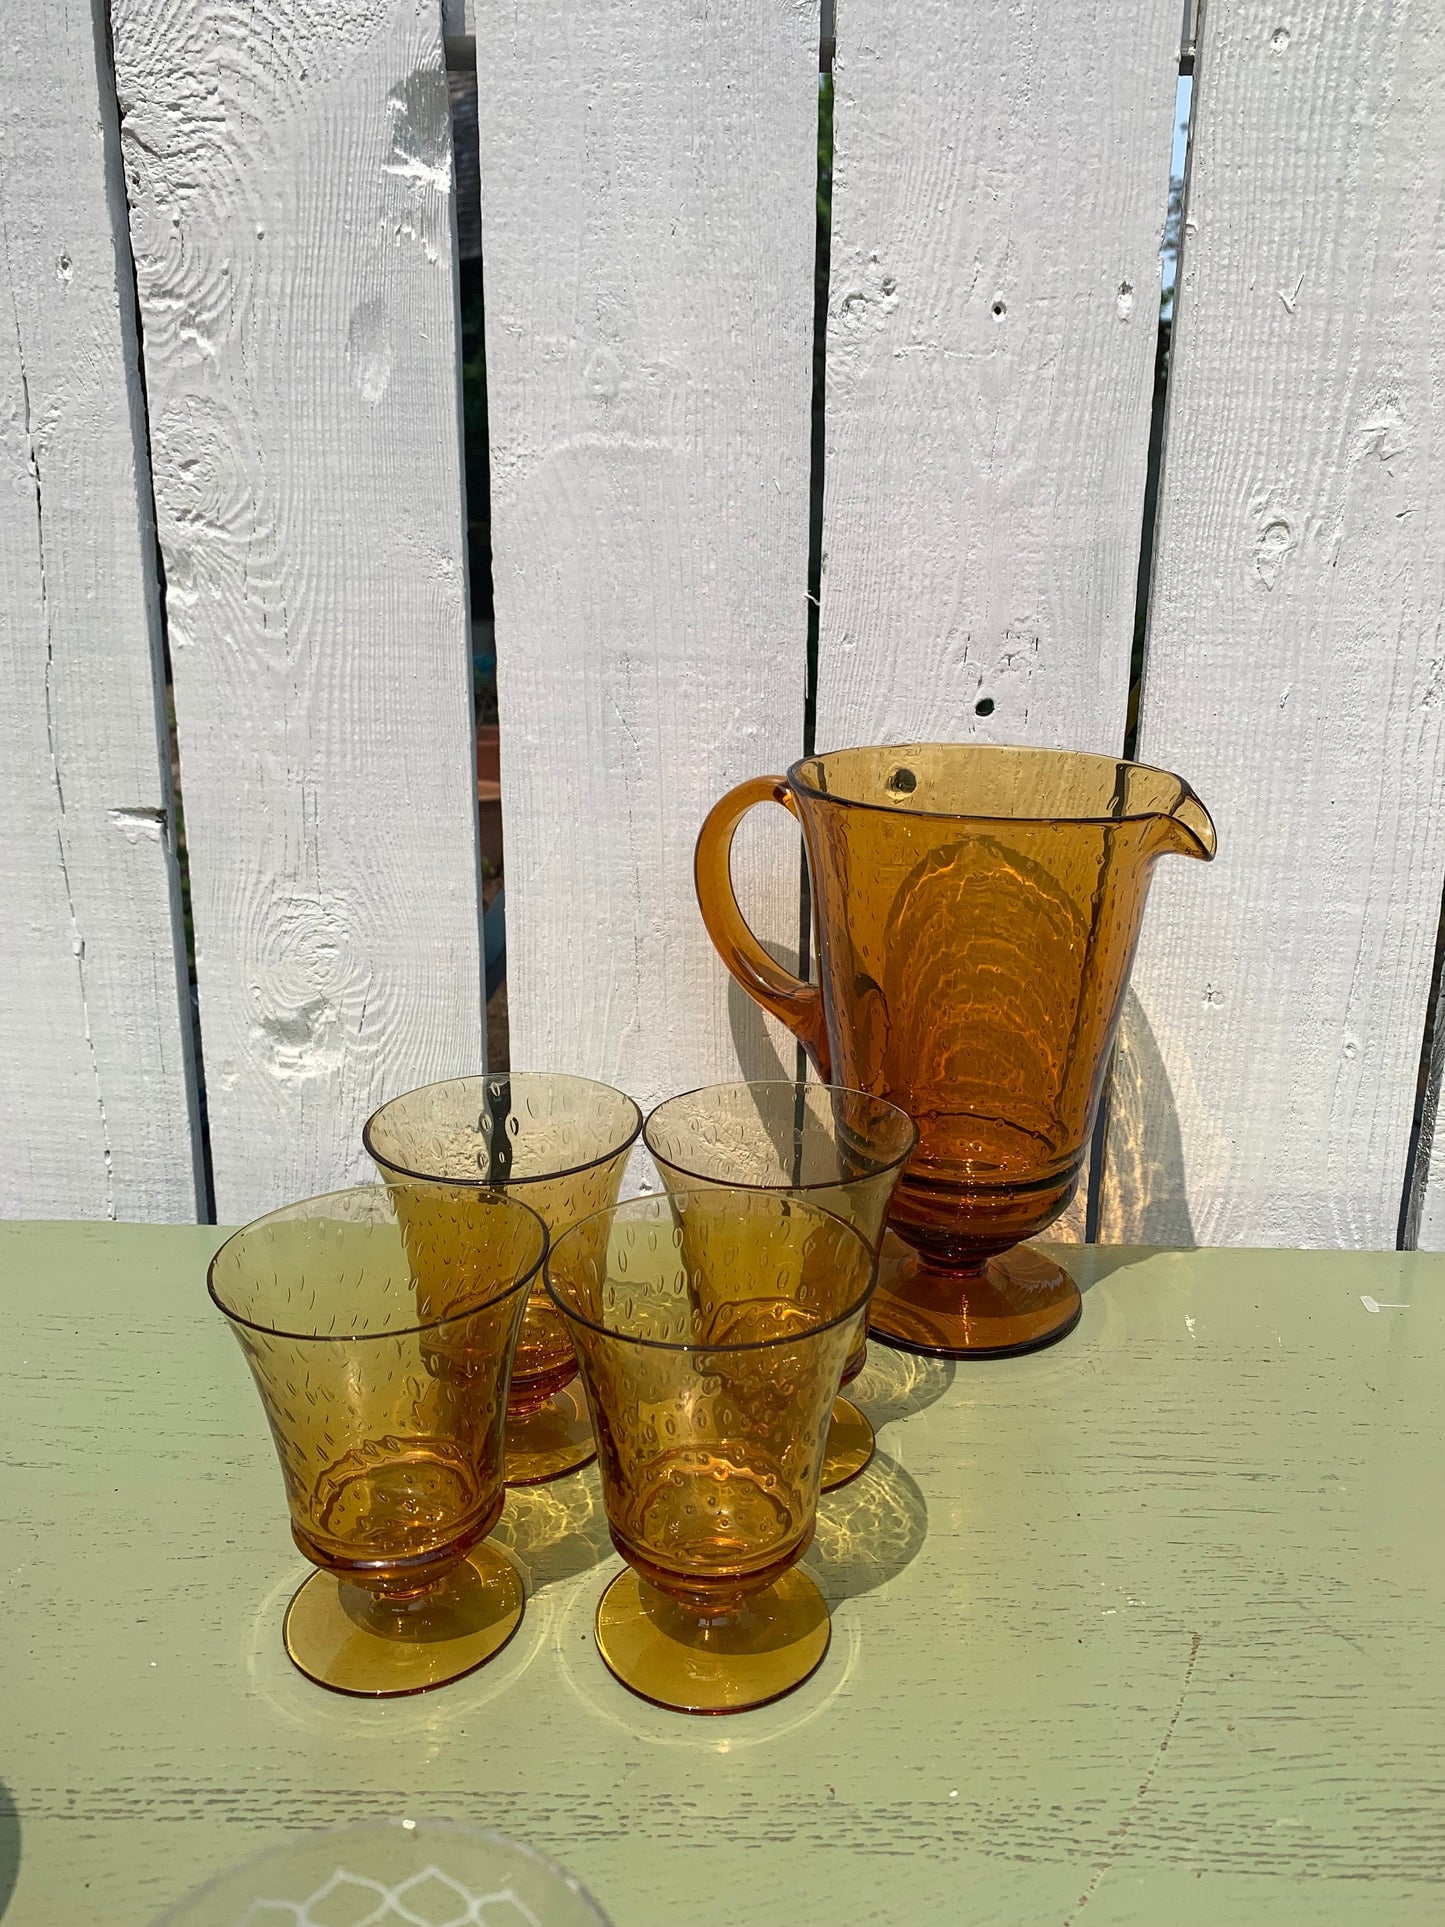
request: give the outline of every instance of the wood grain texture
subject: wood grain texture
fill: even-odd
[[[828,416],[817,745],[980,738],[1117,752],[1124,732],[1180,33],[1178,0],[1135,0],[1082,13],[1070,0],[992,0],[961,10],[948,0],[849,0],[836,21],[832,266],[828,321]]]
[[[197,1216],[198,1175],[187,1007],[162,714],[159,615],[129,252],[103,22],[88,0],[56,0],[52,6],[5,8],[0,19],[0,503],[0,800],[6,875],[0,937],[0,1214],[185,1220]]]
[[[199,10],[186,0],[113,0],[112,17],[140,300],[186,810],[217,1211],[232,1219],[369,1174],[360,1125],[381,1097],[483,1061],[475,786],[461,495],[452,171],[438,0],[228,0]]]
[[[1379,1246],[1395,1243],[1445,860],[1445,387],[1445,256],[1437,244],[1445,201],[1445,17],[1436,9],[1369,0],[1351,7],[1213,6],[1203,19],[1139,754],[1185,774],[1214,813],[1222,853],[1212,873],[1161,865],[1145,930],[1115,1083],[1115,1123],[1100,1235],[1174,1242]]]
[[[12,1339],[0,1354],[0,1519],[8,1547],[0,1676],[21,1859],[9,1927],[107,1927],[148,1920],[197,1881],[295,1830],[377,1815],[444,1813],[493,1827],[560,1857],[626,1927],[791,1927],[820,1921],[1207,1927],[1268,1920],[1284,1927],[1434,1927],[1445,1881],[1438,1789],[1445,1774],[1445,1546],[1427,1529],[1445,1471],[1437,1397],[1445,1345],[1445,1264],[1419,1254],[1088,1251],[1074,1256],[1087,1294],[1080,1329],[1056,1349],[983,1367],[908,1359],[877,1345],[856,1393],[880,1429],[875,1467],[824,1503],[809,1565],[834,1607],[834,1645],[815,1679],[779,1705],[719,1722],[650,1709],[606,1675],[591,1640],[594,1602],[615,1569],[594,1473],[510,1497],[498,1533],[526,1568],[528,1612],[513,1646],[476,1676],[416,1700],[367,1705],[316,1690],[284,1658],[280,1617],[305,1568],[288,1537],[280,1472],[241,1354],[198,1288],[214,1236],[196,1229],[0,1227],[0,1281]],[[69,1364],[63,1383],[33,1367],[60,1346]]]
[[[793,1073],[794,1050],[729,983],[707,940],[692,897],[692,846],[707,807],[742,776],[779,770],[800,753],[805,674],[807,521],[818,33],[816,0],[743,0],[658,7],[627,0],[541,13],[487,0],[474,9],[479,80],[497,651],[507,858],[509,1002],[513,1067],[572,1069],[622,1085],[642,1102],[722,1076]],[[795,951],[798,925],[798,837],[784,812],[739,837],[739,886],[764,938]]]

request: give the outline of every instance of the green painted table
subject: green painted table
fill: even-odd
[[[0,1768],[13,1801],[0,1827],[4,1927],[137,1927],[202,1877],[292,1829],[406,1811],[466,1817],[552,1851],[591,1887],[620,1927],[807,1927],[812,1923],[1300,1923],[1431,1922],[1445,1920],[1445,1544],[1441,1531],[1445,1259],[1395,1254],[1092,1251],[1074,1255],[1087,1295],[1082,1326],[1059,1347],[1024,1359],[949,1367],[876,1348],[857,1395],[879,1421],[881,1452],[868,1475],[825,1502],[810,1565],[834,1604],[834,1646],[815,1680],[775,1708],[711,1723],[663,1714],[633,1699],[604,1672],[589,1638],[592,1605],[614,1567],[593,1473],[511,1499],[502,1528],[531,1581],[523,1631],[493,1666],[431,1697],[375,1705],[329,1697],[291,1670],[279,1644],[283,1603],[306,1569],[290,1543],[273,1450],[239,1352],[201,1289],[214,1229],[0,1225],[4,1611],[0,1656]]]

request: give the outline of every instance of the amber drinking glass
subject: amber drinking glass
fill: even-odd
[[[571,1327],[597,1435],[604,1501],[613,1542],[630,1566],[607,1590],[598,1607],[595,1636],[604,1661],[625,1686],[658,1704],[698,1713],[728,1713],[776,1699],[808,1678],[826,1653],[830,1629],[826,1605],[812,1580],[795,1566],[812,1538],[828,1418],[848,1352],[860,1332],[875,1271],[874,1251],[853,1227],[808,1202],[763,1190],[709,1189],[632,1200],[585,1221],[557,1241],[547,1275],[550,1294]]]
[[[1062,1267],[1019,1242],[1042,1231],[1071,1201],[1090,1136],[1156,859],[1168,853],[1211,859],[1216,836],[1207,811],[1182,779],[1161,770],[1095,755],[1017,748],[930,744],[846,750],[803,759],[784,777],[754,777],[716,804],[699,835],[695,873],[702,915],[725,965],[751,996],[798,1034],[823,1077],[885,1097],[915,1118],[921,1139],[893,1196],[870,1331],[906,1348],[949,1356],[1022,1351],[1063,1335],[1080,1317],[1080,1293]],[[820,984],[794,978],[768,955],[743,920],[728,878],[731,840],[746,810],[763,800],[784,804],[802,825],[812,885]]]
[[[781,1192],[814,1203],[853,1224],[876,1251],[884,1233],[889,1198],[917,1139],[916,1127],[899,1107],[868,1094],[819,1084],[763,1081],[711,1086],[667,1100],[652,1111],[644,1127],[644,1141],[671,1193],[721,1185]],[[840,1396],[834,1404],[825,1450],[821,1489],[834,1490],[860,1474],[873,1456],[874,1435],[867,1417],[852,1401]],[[861,1330],[844,1366],[842,1385],[852,1383],[867,1362],[866,1336]]]
[[[544,1224],[528,1207],[493,1192],[472,1213],[472,1238],[459,1252],[443,1198],[432,1188],[411,1199],[373,1185],[335,1193],[277,1210],[233,1235],[212,1259],[207,1286],[240,1342],[264,1404],[282,1467],[295,1542],[318,1569],[293,1597],[284,1622],[285,1649],[300,1670],[325,1687],[359,1696],[387,1696],[425,1691],[472,1670],[498,1652],[515,1630],[524,1608],[520,1575],[500,1551],[484,1544],[503,1506],[503,1438],[509,1369],[521,1317],[548,1245]]]
[[[538,1212],[554,1239],[574,1223],[616,1201],[628,1155],[642,1128],[642,1114],[633,1100],[607,1085],[571,1075],[526,1072],[477,1075],[432,1084],[385,1103],[368,1121],[362,1134],[366,1149],[388,1182],[440,1184],[446,1191],[460,1250],[472,1236],[467,1191],[501,1187]],[[591,1426],[576,1380],[577,1365],[566,1327],[538,1281],[528,1303],[513,1367],[506,1439],[506,1479],[513,1486],[547,1481],[583,1467],[596,1455]]]

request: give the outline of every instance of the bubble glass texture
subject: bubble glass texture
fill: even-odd
[[[446,1188],[459,1249],[472,1237],[466,1193],[479,1187],[500,1188],[520,1198],[540,1215],[554,1239],[573,1224],[616,1201],[629,1154],[642,1128],[642,1114],[632,1099],[605,1084],[566,1074],[520,1072],[479,1075],[433,1083],[387,1102],[372,1115],[362,1132],[365,1147],[387,1182],[440,1184]],[[565,1326],[539,1282],[529,1300],[513,1367],[507,1434],[507,1479],[509,1484],[531,1484],[564,1475],[590,1462],[596,1451],[584,1402],[575,1384],[577,1364]]]
[[[596,1432],[603,1494],[612,1541],[629,1565],[599,1603],[595,1636],[604,1661],[625,1686],[658,1704],[696,1713],[726,1713],[776,1699],[808,1678],[827,1652],[830,1625],[822,1596],[797,1563],[812,1538],[828,1420],[846,1358],[861,1328],[876,1269],[873,1250],[853,1227],[810,1203],[771,1192],[719,1188],[635,1199],[588,1219],[556,1241],[548,1271],[548,1290],[570,1327]]]
[[[784,777],[756,777],[736,787],[711,810],[697,841],[696,878],[700,910],[723,961],[743,988],[801,1039],[822,1076],[896,1102],[917,1122],[921,1138],[893,1196],[869,1330],[904,1348],[947,1356],[1024,1351],[1064,1335],[1081,1315],[1078,1288],[1060,1265],[1020,1243],[1050,1225],[1072,1199],[1090,1140],[1155,861],[1167,853],[1211,860],[1217,843],[1210,816],[1185,782],[1168,772],[1103,756],[1010,747],[919,744],[845,750],[803,759]],[[801,823],[810,871],[820,983],[805,984],[770,957],[741,917],[728,874],[731,840],[746,810],[765,800],[783,804]]]
[[[521,1578],[502,1552],[483,1543],[503,1510],[503,1437],[509,1370],[525,1305],[548,1244],[544,1225],[529,1208],[495,1191],[472,1203],[471,1238],[459,1251],[445,1198],[434,1186],[413,1195],[378,1185],[347,1190],[285,1207],[236,1232],[216,1253],[207,1275],[210,1295],[231,1323],[261,1396],[280,1461],[296,1546],[318,1569],[295,1594],[285,1619],[285,1648],[302,1672],[335,1691],[378,1697],[423,1691],[472,1670],[502,1648],[521,1618]]]
[[[833,1086],[786,1081],[718,1084],[666,1100],[652,1111],[644,1127],[644,1142],[671,1193],[721,1184],[776,1191],[811,1202],[852,1223],[876,1251],[885,1229],[889,1200],[902,1169],[917,1141],[917,1129],[905,1113],[882,1098]],[[835,1490],[860,1474],[873,1456],[874,1434],[866,1415],[850,1400],[839,1396],[834,1405],[822,1472],[822,1490]],[[866,1336],[861,1330],[842,1373],[843,1386],[855,1379],[867,1360]]]

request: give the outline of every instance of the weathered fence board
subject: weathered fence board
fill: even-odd
[[[113,0],[112,19],[140,301],[186,811],[217,1212],[228,1220],[368,1173],[359,1128],[380,1096],[481,1062],[483,1051],[473,739],[463,553],[450,130],[437,0],[231,0],[201,9],[181,0]]]
[[[1445,192],[1445,17],[1436,9],[1365,0],[1351,6],[1205,8],[1139,753],[1187,774],[1215,814],[1222,852],[1213,872],[1161,865],[1117,1068],[1103,1236],[1176,1242],[1389,1246],[1395,1242],[1445,858],[1445,647],[1445,463],[1439,370],[1445,365],[1445,260],[1438,243]]]
[[[831,274],[828,317],[826,486],[816,744],[975,738],[1117,751],[1123,744],[1158,319],[1160,245],[1167,204],[1181,24],[1176,0],[1132,0],[1087,22],[1064,0],[958,9],[947,0],[851,0],[837,20]],[[1083,1235],[1086,1186],[1058,1235]]]
[[[1117,751],[1124,733],[1180,34],[1179,0],[1135,0],[1082,17],[1070,0],[989,1],[961,10],[951,0],[850,0],[837,17],[825,523],[817,724],[818,748],[872,741],[985,738]]]
[[[474,10],[479,83],[498,675],[506,832],[509,995],[513,1065],[573,1068],[621,1083],[643,1101],[712,1077],[794,1065],[790,1044],[778,1055],[741,992],[731,997],[692,903],[691,853],[702,815],[733,780],[782,767],[800,751],[805,671],[808,460],[817,95],[817,5],[741,0],[724,7],[640,7],[631,0],[539,12],[481,0]],[[797,942],[797,834],[779,811],[777,822],[740,849],[740,878],[763,935]]]
[[[6,894],[0,928],[0,1214],[181,1220],[197,1215],[198,1171],[184,972],[178,965],[179,897],[169,821],[169,777],[160,699],[161,655],[143,421],[138,399],[133,298],[113,102],[103,41],[90,0],[56,0],[48,6],[6,8],[0,23],[0,669],[0,815],[5,827]]]

